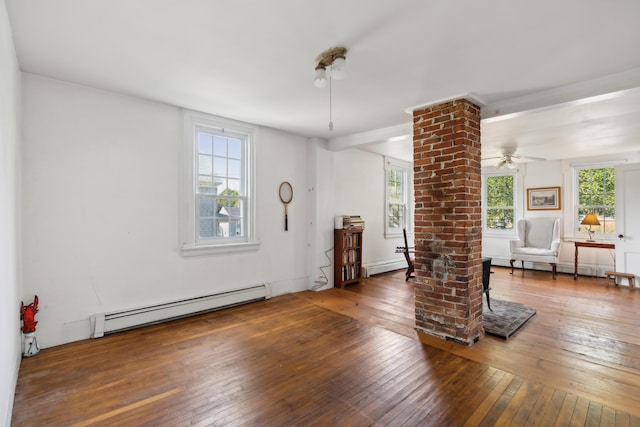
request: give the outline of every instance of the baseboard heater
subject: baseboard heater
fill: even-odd
[[[395,259],[369,264],[363,265],[363,277],[367,278],[373,275],[407,268],[407,263],[405,259],[399,260]]]
[[[94,315],[91,318],[91,338],[99,338],[106,334],[162,322],[201,313],[271,298],[271,284],[266,283],[257,286],[176,301],[132,309]]]

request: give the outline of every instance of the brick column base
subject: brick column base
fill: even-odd
[[[482,244],[480,138],[480,107],[465,99],[459,99],[414,111],[414,156],[416,292],[416,325],[418,331],[470,346],[484,336],[482,321],[482,266],[481,262]]]

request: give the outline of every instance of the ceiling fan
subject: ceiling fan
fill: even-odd
[[[514,160],[519,158],[526,159],[536,161],[547,160],[544,158],[534,157],[528,156],[518,155],[511,153],[505,152],[500,156],[484,158],[482,160],[500,159],[496,165],[496,168],[500,169],[502,168],[513,169],[517,169],[518,163]]]

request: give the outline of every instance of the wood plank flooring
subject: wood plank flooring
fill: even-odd
[[[560,275],[555,282],[547,272],[524,271],[511,276],[508,269],[495,267],[491,280],[492,298],[521,302],[535,307],[539,313],[508,342],[488,336],[470,349],[414,332],[413,284],[404,281],[404,271],[376,276],[354,286],[318,292],[303,292],[154,326],[43,350],[38,356],[21,361],[12,426],[166,425],[335,426],[443,426],[539,425],[544,426],[640,426],[640,339],[638,307],[640,291],[607,285],[607,280]]]

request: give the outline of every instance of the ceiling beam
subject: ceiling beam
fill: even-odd
[[[329,151],[337,151],[354,148],[359,148],[365,145],[377,143],[389,142],[393,142],[402,140],[411,139],[413,135],[412,123],[407,123],[401,125],[393,126],[372,131],[343,136],[329,139],[328,144]]]

